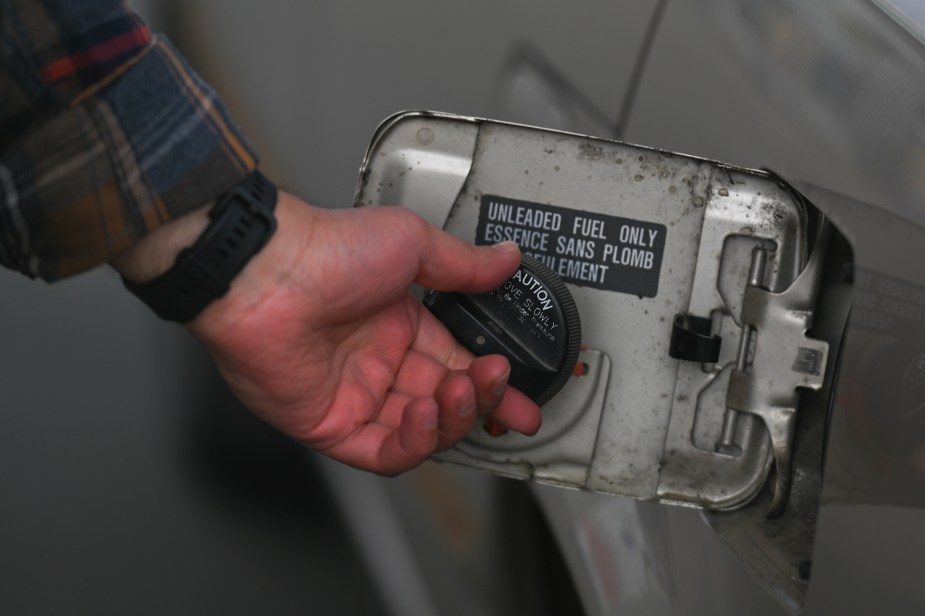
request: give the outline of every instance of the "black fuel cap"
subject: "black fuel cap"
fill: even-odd
[[[517,272],[499,288],[486,294],[472,295],[450,292],[428,291],[423,302],[463,345],[476,355],[501,354],[509,360],[512,369],[509,383],[541,405],[557,393],[569,379],[577,362],[581,338],[580,318],[574,301],[562,279],[541,262],[525,255]]]

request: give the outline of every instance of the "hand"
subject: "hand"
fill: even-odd
[[[518,432],[534,434],[542,423],[538,409],[530,399],[507,385],[510,367],[502,356],[473,357],[408,291],[412,282],[442,290],[486,292],[500,285],[517,269],[520,257],[517,246],[475,247],[431,226],[404,208],[390,207],[338,210],[314,208],[282,192],[276,209],[280,227],[272,239],[236,278],[228,295],[212,303],[188,327],[213,355],[224,378],[245,406],[296,440],[346,464],[384,474],[395,474],[418,465],[434,452],[449,448],[471,430],[478,415],[489,414],[498,422]]]

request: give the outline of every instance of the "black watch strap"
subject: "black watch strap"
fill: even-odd
[[[193,245],[180,253],[175,263],[168,271],[148,283],[135,284],[122,278],[126,288],[140,298],[162,319],[184,323],[192,320],[210,303],[227,292],[233,279],[267,242],[277,227],[274,211],[277,199],[277,189],[260,171],[255,171],[239,185],[219,199],[209,212],[210,224]]]

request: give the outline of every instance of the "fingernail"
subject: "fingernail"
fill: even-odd
[[[492,387],[492,393],[495,397],[499,399],[503,397],[506,391],[508,384],[508,380],[510,376],[510,369],[502,377],[495,381]]]
[[[426,430],[434,430],[438,428],[439,422],[439,418],[438,407],[436,403],[434,403],[423,411],[423,422]]]
[[[474,395],[468,393],[458,404],[457,412],[460,417],[467,417],[473,415],[476,410],[476,401]]]
[[[516,242],[510,241],[506,241],[493,245],[493,248],[502,252],[515,252],[519,253],[520,249]]]
[[[506,392],[507,386],[508,385],[504,384],[499,386],[492,389],[492,395],[499,399],[503,398]]]

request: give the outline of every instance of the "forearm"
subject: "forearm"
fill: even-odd
[[[151,37],[140,19],[113,0],[60,3],[12,2],[3,4],[0,75],[5,90],[0,105],[0,264],[49,281],[68,276],[113,259],[123,252],[149,254],[146,248],[133,246],[146,235],[215,200],[256,168],[256,158],[211,90],[189,68],[165,38]],[[197,233],[184,224],[177,229],[182,244]]]

